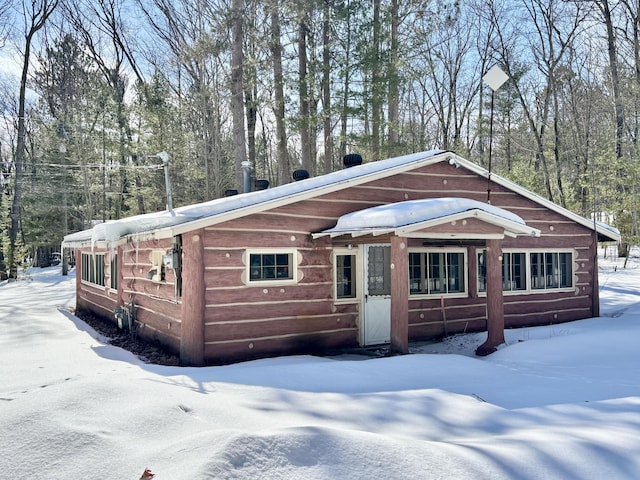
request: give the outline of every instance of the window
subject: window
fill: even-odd
[[[117,290],[117,278],[118,274],[117,267],[117,254],[113,254],[111,257],[110,266],[110,288],[114,290]]]
[[[530,253],[532,289],[544,289],[567,288],[572,287],[572,258],[571,253],[549,252],[543,253]]]
[[[82,267],[81,278],[83,282],[101,286],[105,286],[104,265],[105,267],[104,254],[100,254],[82,253]]]
[[[502,266],[503,288],[504,292],[569,288],[573,287],[573,258],[571,252],[528,252],[504,251],[502,255]],[[486,275],[485,252],[481,250],[478,254],[478,292],[486,292]]]
[[[502,257],[502,265],[503,291],[522,291],[527,290],[526,275],[526,253],[518,252],[503,252]],[[478,292],[486,292],[486,275],[485,252],[483,251],[478,253]]]
[[[465,251],[446,251],[438,250],[433,251],[409,252],[409,259],[410,293],[415,295],[420,294],[443,294],[462,293],[466,292],[465,271]]]
[[[355,254],[342,254],[338,253],[335,257],[335,277],[336,299],[351,299],[356,298],[357,294],[356,289],[357,284],[356,279],[357,271]]]
[[[249,253],[249,282],[268,281],[290,281],[295,280],[294,272],[295,268],[294,261],[294,252],[290,251],[286,252]]]
[[[388,295],[391,293],[390,256],[390,246],[383,246],[373,245],[368,247],[367,270],[367,291],[369,295]]]

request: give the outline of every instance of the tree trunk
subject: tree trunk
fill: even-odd
[[[325,0],[323,12],[323,107],[324,152],[324,174],[328,173],[332,171],[333,161],[333,146],[331,117],[331,84],[330,80],[331,70],[330,46],[331,32],[331,15],[330,2]]]
[[[398,0],[392,0],[391,5],[391,46],[389,56],[388,74],[389,82],[388,108],[389,134],[389,153],[393,156],[398,153],[399,135],[399,77],[398,73],[399,53],[398,31],[399,21],[399,9]]]
[[[623,141],[624,117],[624,110],[623,103],[620,91],[620,81],[618,71],[618,62],[616,45],[615,41],[616,37],[612,18],[608,0],[599,0],[598,5],[603,15],[607,34],[607,45],[610,67],[613,93],[614,95],[614,105],[616,128],[616,144],[615,142],[616,157],[620,159],[623,155],[622,147]]]
[[[243,0],[233,0],[232,5],[232,58],[231,81],[231,103],[233,126],[234,159],[235,175],[235,183],[238,187],[243,185],[242,178],[242,162],[247,160],[244,117],[243,81]]]
[[[299,14],[298,49],[299,96],[300,105],[299,122],[301,149],[301,164],[302,168],[312,173],[312,164],[310,142],[310,108],[307,73],[307,28],[307,16],[305,11],[301,10]]]
[[[29,26],[25,34],[25,45],[22,70],[19,90],[18,109],[18,125],[14,167],[14,195],[10,211],[9,248],[9,255],[5,262],[9,270],[9,276],[17,279],[17,267],[18,261],[16,247],[19,232],[21,227],[23,170],[26,152],[26,125],[25,121],[26,87],[28,76],[31,48],[34,36],[45,24],[47,20],[59,4],[57,0],[50,1],[44,0],[40,2],[31,2],[31,12],[24,12],[26,20]],[[30,17],[26,16],[30,13]]]
[[[369,67],[371,71],[371,120],[372,152],[373,160],[380,160],[380,140],[381,114],[382,109],[381,100],[381,80],[379,72],[380,64],[380,41],[381,33],[380,16],[381,0],[373,0],[373,61]]]
[[[289,182],[289,167],[285,121],[284,86],[284,81],[282,61],[282,50],[280,24],[280,16],[277,0],[273,0],[270,4],[271,28],[271,50],[273,65],[274,87],[274,93],[275,103],[274,110],[276,126],[277,146],[278,184],[282,185]]]

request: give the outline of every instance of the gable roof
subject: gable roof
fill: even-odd
[[[353,237],[371,234],[375,236],[391,233],[401,236],[420,236],[417,231],[446,223],[471,218],[476,218],[482,221],[499,227],[504,230],[504,234],[513,237],[520,235],[533,236],[540,236],[540,230],[527,226],[524,220],[516,214],[489,204],[466,198],[448,198],[419,199],[378,206],[353,212],[340,217],[335,227],[312,235],[316,238],[327,235],[333,237],[344,235],[349,235]],[[450,233],[446,236],[453,239],[458,234]],[[492,235],[479,235],[477,238],[492,237]],[[464,238],[471,238],[468,234]]]
[[[169,238],[178,234],[315,197],[440,162],[447,161],[486,178],[490,175],[487,170],[451,152],[440,150],[431,150],[364,164],[268,189],[240,194],[177,208],[170,212],[166,211],[135,216],[99,224],[91,229],[65,236],[62,246],[75,247],[105,243],[165,238]],[[498,175],[492,173],[490,177],[492,181],[556,212],[596,232],[606,240],[620,241],[620,233],[605,224],[597,224],[566,209]]]

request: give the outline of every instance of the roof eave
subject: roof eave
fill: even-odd
[[[453,153],[449,153],[449,156],[455,158],[459,165],[485,178],[489,178],[494,182],[539,204],[568,218],[597,233],[600,241],[607,241],[600,239],[600,237],[609,239],[608,241],[620,242],[622,238],[620,234],[596,224],[591,220],[581,216],[507,179],[495,173],[489,171],[479,165],[473,163],[468,160]]]

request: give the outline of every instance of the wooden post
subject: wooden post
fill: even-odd
[[[204,324],[205,302],[204,267],[204,230],[201,229],[183,234],[183,246],[182,273],[183,277],[180,349],[180,365],[185,366],[199,366],[204,365]]]
[[[486,245],[486,287],[487,293],[486,297],[487,311],[487,340],[480,346],[476,349],[476,354],[480,356],[485,356],[496,351],[496,347],[504,342],[504,307],[502,277],[502,240],[492,239],[488,239]]]
[[[391,240],[391,312],[390,351],[396,353],[409,353],[408,342],[408,328],[409,260],[407,248],[406,239],[392,235]]]
[[[592,273],[591,277],[593,282],[591,295],[592,305],[592,317],[600,317],[599,294],[599,281],[598,274],[599,276],[598,263],[598,243],[597,245],[598,234],[594,227],[593,245],[589,248],[589,256],[593,259],[592,266]],[[572,273],[575,267],[572,266]]]

